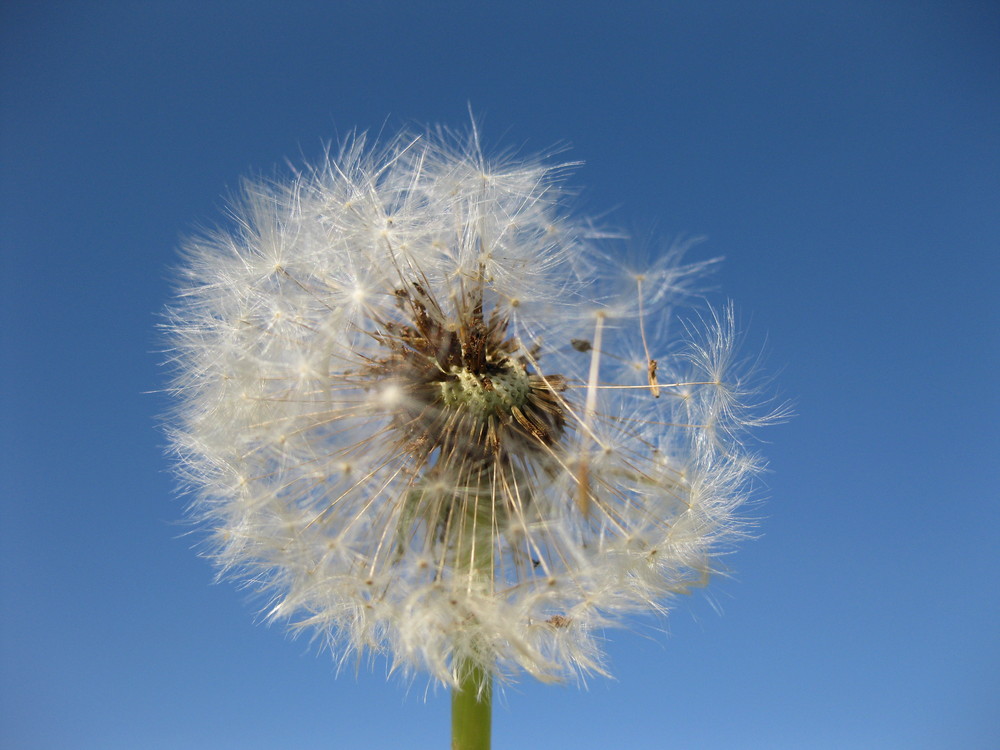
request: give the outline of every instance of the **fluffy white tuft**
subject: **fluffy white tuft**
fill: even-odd
[[[734,338],[731,313],[713,316],[691,342],[666,337],[675,308],[702,267],[660,262],[640,271],[620,268],[585,227],[563,210],[558,168],[535,161],[487,161],[474,135],[467,140],[441,134],[399,138],[376,150],[357,136],[315,168],[300,172],[287,182],[249,182],[232,208],[234,227],[187,243],[182,288],[168,315],[178,406],[170,434],[181,475],[194,493],[193,516],[211,531],[212,551],[222,569],[269,593],[268,617],[315,629],[340,657],[367,650],[387,654],[398,669],[427,671],[441,682],[455,684],[457,663],[472,660],[502,678],[524,671],[544,681],[604,670],[596,633],[634,611],[665,611],[672,596],[707,581],[716,553],[743,530],[737,514],[758,463],[744,448],[745,427],[756,422],[743,408],[744,390],[730,368]]]

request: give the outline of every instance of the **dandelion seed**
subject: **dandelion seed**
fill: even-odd
[[[235,227],[188,242],[180,297],[168,313],[179,404],[170,436],[181,474],[194,493],[192,514],[213,532],[212,550],[222,570],[262,588],[271,599],[268,617],[318,632],[341,660],[365,650],[384,654],[403,672],[424,671],[443,683],[512,678],[522,671],[545,681],[605,671],[597,634],[632,612],[665,611],[672,596],[704,582],[715,554],[742,531],[737,513],[758,463],[743,447],[744,426],[759,423],[744,411],[742,388],[728,386],[734,338],[729,314],[710,319],[708,334],[685,341],[664,337],[686,283],[702,266],[654,266],[636,278],[635,296],[609,297],[618,268],[586,225],[564,212],[558,165],[485,159],[474,132],[467,142],[445,133],[396,140],[377,150],[355,137],[317,167],[298,172],[288,183],[248,182],[233,208]]]

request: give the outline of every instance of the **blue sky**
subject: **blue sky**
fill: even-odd
[[[682,603],[667,622],[648,621],[606,635],[615,680],[593,679],[586,689],[518,683],[495,710],[495,748],[985,748],[1000,745],[1000,661],[998,405],[1000,238],[1000,8],[990,2],[880,2],[550,3],[39,3],[7,2],[0,12],[2,248],[2,584],[1,745],[20,749],[445,747],[448,730],[448,696],[385,679],[385,664],[337,676],[329,656],[256,621],[253,603],[235,585],[213,585],[211,566],[193,552],[156,423],[166,404],[156,321],[170,294],[170,271],[182,235],[219,217],[225,195],[243,176],[311,157],[353,129],[378,131],[415,123],[467,124],[470,104],[482,121],[485,144],[533,152],[563,145],[584,164],[573,176],[580,212],[602,213],[640,238],[706,235],[698,257],[726,256],[715,282],[749,325],[748,352],[764,346],[782,394],[796,401],[797,418],[764,434],[769,463],[759,537],[727,560],[735,575]]]

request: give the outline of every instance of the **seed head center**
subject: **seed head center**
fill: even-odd
[[[480,418],[504,413],[509,414],[514,407],[522,407],[527,403],[530,392],[529,378],[523,367],[507,361],[488,374],[477,374],[464,367],[452,367],[450,373],[452,377],[440,383],[442,401],[449,407],[464,410]]]

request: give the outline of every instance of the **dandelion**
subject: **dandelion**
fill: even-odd
[[[181,290],[168,319],[179,401],[170,436],[181,474],[193,494],[192,513],[211,533],[211,551],[222,570],[267,593],[267,617],[320,635],[339,659],[366,652],[385,655],[404,674],[423,672],[454,689],[456,747],[486,746],[491,685],[524,673],[546,681],[606,672],[598,634],[630,613],[666,610],[673,596],[707,581],[716,555],[744,530],[737,514],[758,463],[744,447],[747,393],[731,367],[735,335],[731,311],[709,316],[700,329],[671,323],[706,264],[683,265],[675,253],[641,270],[622,268],[590,225],[566,214],[561,167],[540,161],[486,160],[474,129],[466,139],[440,131],[372,148],[358,135],[318,166],[295,173],[289,180],[248,182],[233,207],[234,226],[188,242]]]

